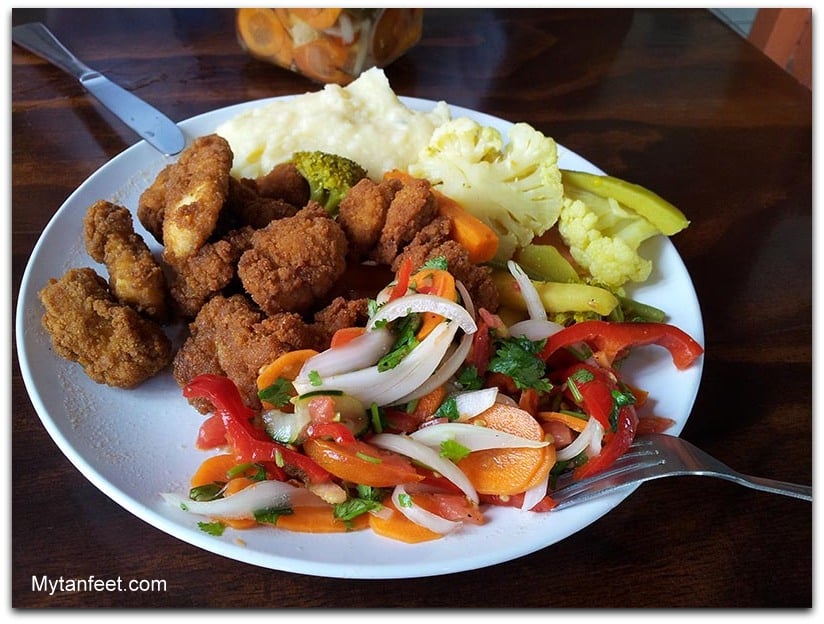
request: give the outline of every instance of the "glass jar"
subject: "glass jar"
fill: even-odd
[[[407,8],[240,8],[236,10],[236,27],[238,39],[242,47],[254,57],[294,71],[320,83],[348,84],[363,71],[372,67],[384,67],[398,58],[418,42],[422,31],[423,9]]]

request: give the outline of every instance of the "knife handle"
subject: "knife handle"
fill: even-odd
[[[82,62],[63,45],[45,25],[39,22],[33,22],[16,26],[12,30],[12,38],[14,43],[47,60],[61,69],[79,79],[85,74],[94,71]]]

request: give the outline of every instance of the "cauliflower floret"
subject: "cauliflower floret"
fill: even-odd
[[[557,160],[557,146],[554,140],[525,123],[517,123],[511,127],[506,146],[500,132],[495,128],[483,126],[465,116],[445,123],[435,130],[428,144],[408,168],[411,175],[428,179],[436,189],[460,203],[466,209],[491,227],[499,235],[499,246],[495,260],[504,261],[512,257],[515,250],[528,244],[555,224],[558,218],[563,198],[561,175]]]
[[[637,253],[642,242],[661,232],[645,218],[627,209],[612,198],[604,198],[582,190],[567,187],[558,222],[558,230],[576,262],[589,273],[593,280],[618,293],[627,281],[642,282],[648,278],[652,268],[652,262]]]

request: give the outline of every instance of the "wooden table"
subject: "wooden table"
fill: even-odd
[[[812,482],[812,97],[808,91],[705,10],[432,10],[427,10],[422,42],[385,70],[397,94],[447,101],[514,121],[525,120],[606,171],[655,189],[689,214],[692,226],[672,239],[691,274],[703,309],[707,348],[702,385],[684,437],[742,471],[802,483]],[[405,580],[340,580],[267,570],[205,552],[173,538],[130,514],[97,490],[62,454],[43,427],[28,397],[12,347],[12,605],[19,607],[812,607],[812,504],[761,493],[713,479],[682,478],[647,483],[598,522],[555,545],[508,563],[453,575]],[[318,86],[294,74],[247,58],[235,41],[232,10],[51,10],[13,10],[13,23],[44,20],[79,57],[178,120],[250,99],[315,90]],[[136,141],[135,136],[87,95],[75,81],[22,49],[12,45],[12,245],[13,307],[30,252],[58,206],[94,171]],[[51,578],[164,579],[165,592],[35,592],[31,579],[46,575]]]

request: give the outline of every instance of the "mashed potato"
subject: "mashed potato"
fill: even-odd
[[[217,128],[216,132],[228,141],[234,154],[232,175],[236,177],[256,178],[267,173],[276,165],[290,159],[293,152],[301,150],[320,150],[345,156],[361,164],[372,178],[379,179],[385,171],[395,168],[404,169],[417,158],[419,152],[428,142],[435,128],[450,120],[450,112],[446,102],[439,102],[428,112],[414,111],[403,104],[391,88],[383,71],[374,67],[345,87],[329,83],[320,91],[306,93],[287,100],[281,100],[240,114]]]

